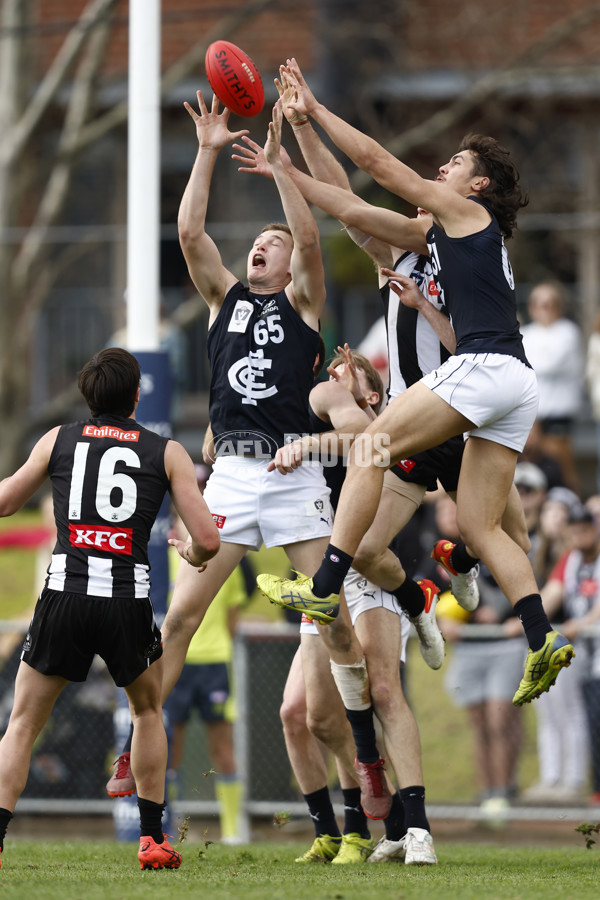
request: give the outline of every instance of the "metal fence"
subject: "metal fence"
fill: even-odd
[[[249,836],[253,817],[271,817],[282,810],[293,816],[306,816],[306,808],[289,766],[278,713],[288,669],[298,645],[298,627],[284,623],[259,623],[242,621],[235,640],[235,680],[238,712],[235,734],[238,768],[245,790],[243,812],[245,837]],[[124,715],[116,709],[116,692],[102,662],[98,660],[85,684],[68,686],[60,697],[51,718],[35,746],[29,780],[18,807],[22,813],[108,815],[114,811],[114,802],[108,799],[104,790],[109,766],[115,756],[115,717]],[[481,815],[470,756],[473,750],[470,723],[464,710],[453,708],[451,699],[443,689],[442,674],[427,669],[418,657],[415,641],[409,641],[408,682],[407,692],[420,728],[430,818],[478,819]],[[178,800],[171,804],[176,815],[211,816],[217,813],[213,779],[205,776],[211,768],[201,723],[193,718],[188,727]],[[584,820],[592,814],[585,798],[575,804],[560,800],[545,806],[528,804],[517,798],[506,815],[507,820]],[[27,622],[0,621],[0,638],[13,633],[13,648],[0,669],[0,728],[4,728],[12,705],[12,690],[20,653],[19,635],[25,632]],[[526,787],[537,777],[535,704],[524,709],[526,737],[520,753],[521,788]],[[472,637],[497,636],[497,629],[491,626],[467,626]],[[454,775],[451,762],[456,758],[460,764]],[[337,813],[343,811],[339,802],[335,806]]]

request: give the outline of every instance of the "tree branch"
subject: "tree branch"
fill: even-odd
[[[110,13],[120,0],[90,0],[80,17],[79,21],[70,31],[31,100],[27,105],[22,117],[9,134],[3,136],[4,156],[7,164],[16,159],[23,153],[24,149],[48,108],[56,96],[57,92],[64,82],[91,29],[95,28],[104,18],[107,22]]]
[[[39,255],[49,228],[61,212],[72,179],[73,167],[65,159],[54,166],[38,207],[35,219],[26,236],[14,262],[12,274],[14,290],[17,296],[27,296],[26,286],[31,280],[34,264]],[[60,148],[69,148],[75,142],[83,124],[88,117],[94,98],[94,85],[104,56],[104,52],[110,32],[110,25],[108,19],[104,19],[100,26],[92,32],[84,54],[80,63],[69,100],[59,144]],[[21,312],[31,315],[28,303]]]

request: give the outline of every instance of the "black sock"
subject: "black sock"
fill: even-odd
[[[346,709],[346,716],[351,725],[353,735],[357,752],[357,758],[360,762],[367,763],[376,762],[380,757],[376,742],[376,736],[373,718],[373,707],[369,706],[366,710],[354,710]]]
[[[164,837],[162,829],[162,814],[165,807],[166,803],[161,804],[138,797],[137,801],[140,817],[140,836],[144,837],[148,836],[153,838],[155,842],[160,844],[164,842]]]
[[[304,795],[315,830],[315,837],[325,835],[342,838],[336,821],[331,801],[328,787],[326,786],[321,789],[315,791]]]
[[[7,829],[9,823],[13,816],[13,813],[6,809],[0,807],[0,850],[3,850],[3,844]]]
[[[398,791],[403,804],[406,823],[406,828],[416,827],[424,829],[430,832],[430,827],[425,810],[425,790],[423,786],[411,786]]]
[[[405,581],[397,588],[391,591],[410,618],[415,618],[425,609],[425,595],[416,581],[406,577]]]
[[[345,818],[343,832],[344,834],[357,833],[363,838],[370,838],[370,833],[365,814],[361,806],[360,797],[361,792],[359,787],[342,790],[344,805],[344,814]]]
[[[459,541],[453,549],[450,555],[450,563],[455,570],[460,573],[468,573],[479,561],[479,559],[471,557],[468,553],[465,545],[463,541]]]
[[[132,739],[133,735],[133,725],[131,723],[128,736],[122,748],[121,755],[127,752],[131,752]]]
[[[313,578],[313,594],[318,597],[323,598],[327,597],[331,594],[339,594],[346,576],[354,558],[330,544],[326,549],[320,568]]]
[[[531,594],[521,599],[515,604],[514,609],[522,624],[530,647],[532,651],[537,651],[544,645],[546,633],[553,631],[543,607],[540,594]]]
[[[398,841],[406,834],[406,823],[403,803],[397,790],[393,795],[392,800],[392,805],[389,813],[384,822],[385,826],[385,838],[391,841]]]

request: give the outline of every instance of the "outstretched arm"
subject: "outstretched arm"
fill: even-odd
[[[0,517],[10,516],[19,510],[35,493],[41,486],[48,476],[48,466],[59,428],[55,427],[44,435],[35,445],[27,461],[12,475],[0,481]]]
[[[276,469],[282,474],[288,474],[301,465],[303,460],[313,455],[325,454],[333,458],[346,456],[349,452],[356,435],[364,432],[371,422],[369,415],[358,406],[351,392],[336,381],[318,383],[311,392],[310,403],[316,414],[331,425],[329,430],[317,434],[307,435],[278,449],[274,458],[268,465],[267,470],[272,471]]]
[[[362,234],[368,235],[389,246],[398,247],[424,254],[428,253],[426,234],[430,224],[424,219],[412,219],[391,210],[372,205],[352,192],[317,180],[292,167],[290,171],[290,175],[306,199],[341,221],[347,227],[357,228]]]
[[[211,310],[211,315],[216,315],[228,290],[238,280],[223,265],[219,251],[205,229],[209,192],[215,163],[220,149],[228,143],[247,134],[247,130],[231,133],[228,129],[229,110],[225,109],[219,114],[219,100],[214,95],[210,112],[207,108],[201,92],[197,90],[198,113],[186,101],[184,105],[195,124],[198,141],[198,153],[179,208],[178,223],[179,238],[192,280]]]
[[[318,331],[319,327],[319,320],[325,300],[325,280],[318,228],[308,204],[292,178],[281,154],[281,137],[282,119],[281,102],[277,101],[273,109],[273,114],[264,150],[265,158],[270,167],[275,182],[277,186],[287,222],[291,230],[294,241],[294,247],[291,259],[291,283],[287,290],[290,301],[305,322]]]
[[[444,227],[449,223],[455,223],[464,217],[472,217],[474,205],[445,184],[422,178],[418,173],[400,161],[374,140],[349,124],[318,102],[308,87],[296,60],[292,58],[287,60],[284,69],[286,77],[294,87],[297,97],[288,105],[299,115],[312,117],[326,132],[332,140],[357,166],[370,175],[385,188],[401,197],[417,207],[423,207],[431,211]]]
[[[305,199],[344,223],[348,230],[353,227],[361,235],[370,235],[382,244],[428,254],[427,242],[425,236],[430,225],[425,216],[412,219],[388,209],[371,205],[352,192],[338,186],[319,181],[294,167],[286,152],[282,150],[281,163]],[[239,171],[265,175],[273,174],[271,168],[267,165],[262,148],[249,138],[243,137],[244,145],[233,144],[237,152],[232,158],[243,163]],[[390,264],[390,255],[383,255],[378,264]]]
[[[283,112],[292,128],[296,140],[311,174],[315,179],[351,192],[352,190],[348,176],[343,167],[313,128],[309,118],[299,115],[289,104],[295,98],[296,94],[293,84],[286,77],[285,66],[280,66],[280,79],[274,80],[281,99]],[[402,251],[392,248],[388,242],[379,240],[366,233],[359,228],[342,221],[351,239],[373,259],[377,266],[392,266],[394,259],[401,255]]]
[[[360,386],[355,360],[347,343],[342,347],[337,348],[344,361],[344,366],[336,368],[328,367],[331,380],[316,384],[310,395],[310,406],[316,415],[331,426],[329,430],[303,437],[279,449],[268,467],[268,472],[276,469],[282,474],[286,474],[301,465],[303,460],[313,454],[323,454],[333,457],[346,457],[356,436],[364,431],[377,416],[372,407],[381,399],[377,393],[372,391],[365,397]]]

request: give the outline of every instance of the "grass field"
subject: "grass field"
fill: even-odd
[[[531,849],[463,844],[438,845],[439,866],[431,867],[408,867],[401,864],[365,865],[350,868],[319,864],[299,865],[293,861],[306,845],[260,843],[241,848],[228,848],[215,844],[183,844],[184,861],[179,871],[139,871],[135,845],[106,843],[6,841],[0,873],[0,890],[3,898],[42,898],[46,900],[136,900],[151,897],[155,900],[207,897],[211,900],[262,900],[291,897],[297,900],[411,900],[415,898],[438,900],[513,900],[580,900],[599,897],[599,850],[586,850],[584,842],[575,849]]]

